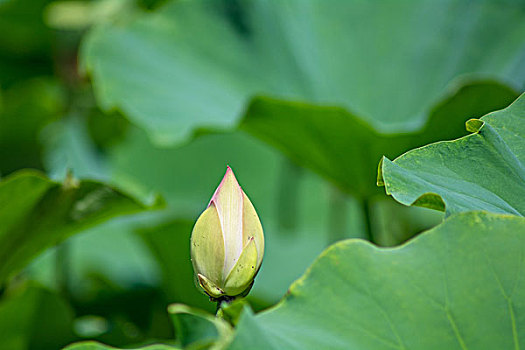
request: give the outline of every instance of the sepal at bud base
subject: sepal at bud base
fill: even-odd
[[[214,298],[218,298],[224,295],[225,294],[223,290],[218,287],[212,282],[205,277],[204,275],[198,274],[197,275],[198,282],[200,286],[200,287],[204,289],[204,290],[209,296]]]

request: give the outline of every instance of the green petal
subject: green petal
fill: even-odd
[[[264,240],[263,229],[259,218],[251,202],[247,196],[243,193],[244,197],[243,204],[243,239],[244,245],[248,244],[250,239],[253,238],[255,242],[255,244],[257,251],[257,271],[262,263],[262,261],[264,254]]]
[[[246,290],[249,287],[253,280],[257,271],[257,264],[258,256],[255,241],[253,237],[244,248],[237,262],[226,278],[223,289],[226,295],[235,296],[240,294]]]
[[[224,254],[224,242],[222,234],[221,227],[216,207],[212,204],[201,214],[196,223],[193,230],[191,240],[191,257],[195,273],[203,275],[216,285],[219,285],[223,278]]]

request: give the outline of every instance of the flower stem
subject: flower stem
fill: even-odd
[[[370,211],[370,199],[368,198],[363,198],[361,201],[362,211],[364,224],[365,236],[367,240],[373,243],[375,243],[374,239],[373,230],[373,226],[372,219]]]
[[[218,314],[222,304],[224,303],[229,304],[233,302],[236,298],[237,297],[226,296],[222,296],[218,298],[210,298],[210,300],[217,303],[216,308],[216,312],[215,310],[216,316],[220,316]]]

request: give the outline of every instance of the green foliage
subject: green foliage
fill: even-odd
[[[520,331],[519,325],[525,314],[523,279],[524,270],[523,249],[525,242],[525,219],[520,217],[474,212],[453,215],[441,225],[419,236],[405,245],[395,248],[379,248],[359,240],[347,240],[334,245],[323,253],[302,278],[295,282],[282,302],[275,307],[254,317],[250,312],[245,312],[238,325],[235,338],[229,349],[392,349],[467,349],[518,348],[525,340],[525,333]]]
[[[378,182],[385,185],[386,192],[405,205],[417,205],[439,210],[445,210],[450,213],[472,210],[485,210],[498,213],[506,213],[523,216],[525,212],[525,121],[525,94],[505,109],[488,114],[479,120],[474,119],[467,122],[467,130],[474,134],[451,142],[440,142],[411,151],[398,158],[393,162],[384,157],[380,165]]]
[[[106,111],[114,108],[123,112],[131,121],[144,128],[157,144],[164,145],[188,139],[196,129],[207,127],[223,129],[235,126],[250,99],[261,94],[288,100],[304,101],[322,105],[337,105],[356,114],[383,132],[412,130],[422,124],[433,105],[447,94],[451,81],[461,75],[478,73],[521,86],[525,77],[525,69],[519,63],[525,43],[525,10],[519,1],[509,0],[501,7],[497,1],[479,1],[455,0],[445,4],[433,0],[396,2],[382,1],[369,2],[333,0],[328,4],[324,1],[237,1],[240,22],[229,17],[226,2],[203,0],[170,2],[156,12],[128,20],[100,26],[93,30],[84,44],[82,57],[84,67],[92,76],[98,102]]]
[[[525,88],[525,7],[520,0],[405,0],[401,1],[317,0],[98,0],[92,1],[0,0],[0,136],[0,350],[53,350],[66,346],[73,350],[148,349],[426,349],[519,348],[525,342],[522,288],[525,198],[525,94],[508,107]],[[261,219],[266,239],[264,262],[248,297],[218,307],[195,287],[189,252],[189,234],[228,165],[232,166]],[[152,211],[164,203],[152,200],[158,192],[166,199],[166,211]],[[389,198],[375,182],[378,174]]]
[[[421,130],[410,133],[390,134],[379,133],[356,116],[339,108],[317,107],[303,104],[282,102],[263,98],[257,99],[250,105],[240,127],[253,135],[275,146],[296,162],[313,170],[329,179],[345,191],[360,197],[367,197],[379,192],[374,180],[378,161],[383,156],[396,156],[409,149],[447,138],[462,137],[466,118],[480,116],[493,110],[507,106],[517,95],[505,86],[492,82],[475,82],[462,87],[447,99],[432,109],[429,119]]]
[[[146,210],[148,206],[135,200],[116,189],[94,181],[83,181],[79,182],[70,177],[62,184],[50,180],[40,173],[31,171],[24,171],[12,175],[0,182],[0,205],[3,209],[0,213],[0,221],[2,225],[0,229],[0,283],[4,283],[13,273],[21,269],[33,258],[47,248],[59,243],[69,236],[86,228],[102,222],[119,215],[135,213]],[[157,207],[162,204],[158,200],[151,208]]]

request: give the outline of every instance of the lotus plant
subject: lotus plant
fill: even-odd
[[[238,183],[231,168],[227,167],[226,173],[205,210],[196,221],[191,237],[191,257],[196,279],[203,290],[212,300],[230,299],[240,295],[245,295],[249,292],[261,265],[264,252],[264,241],[263,230],[258,216],[251,202]]]

